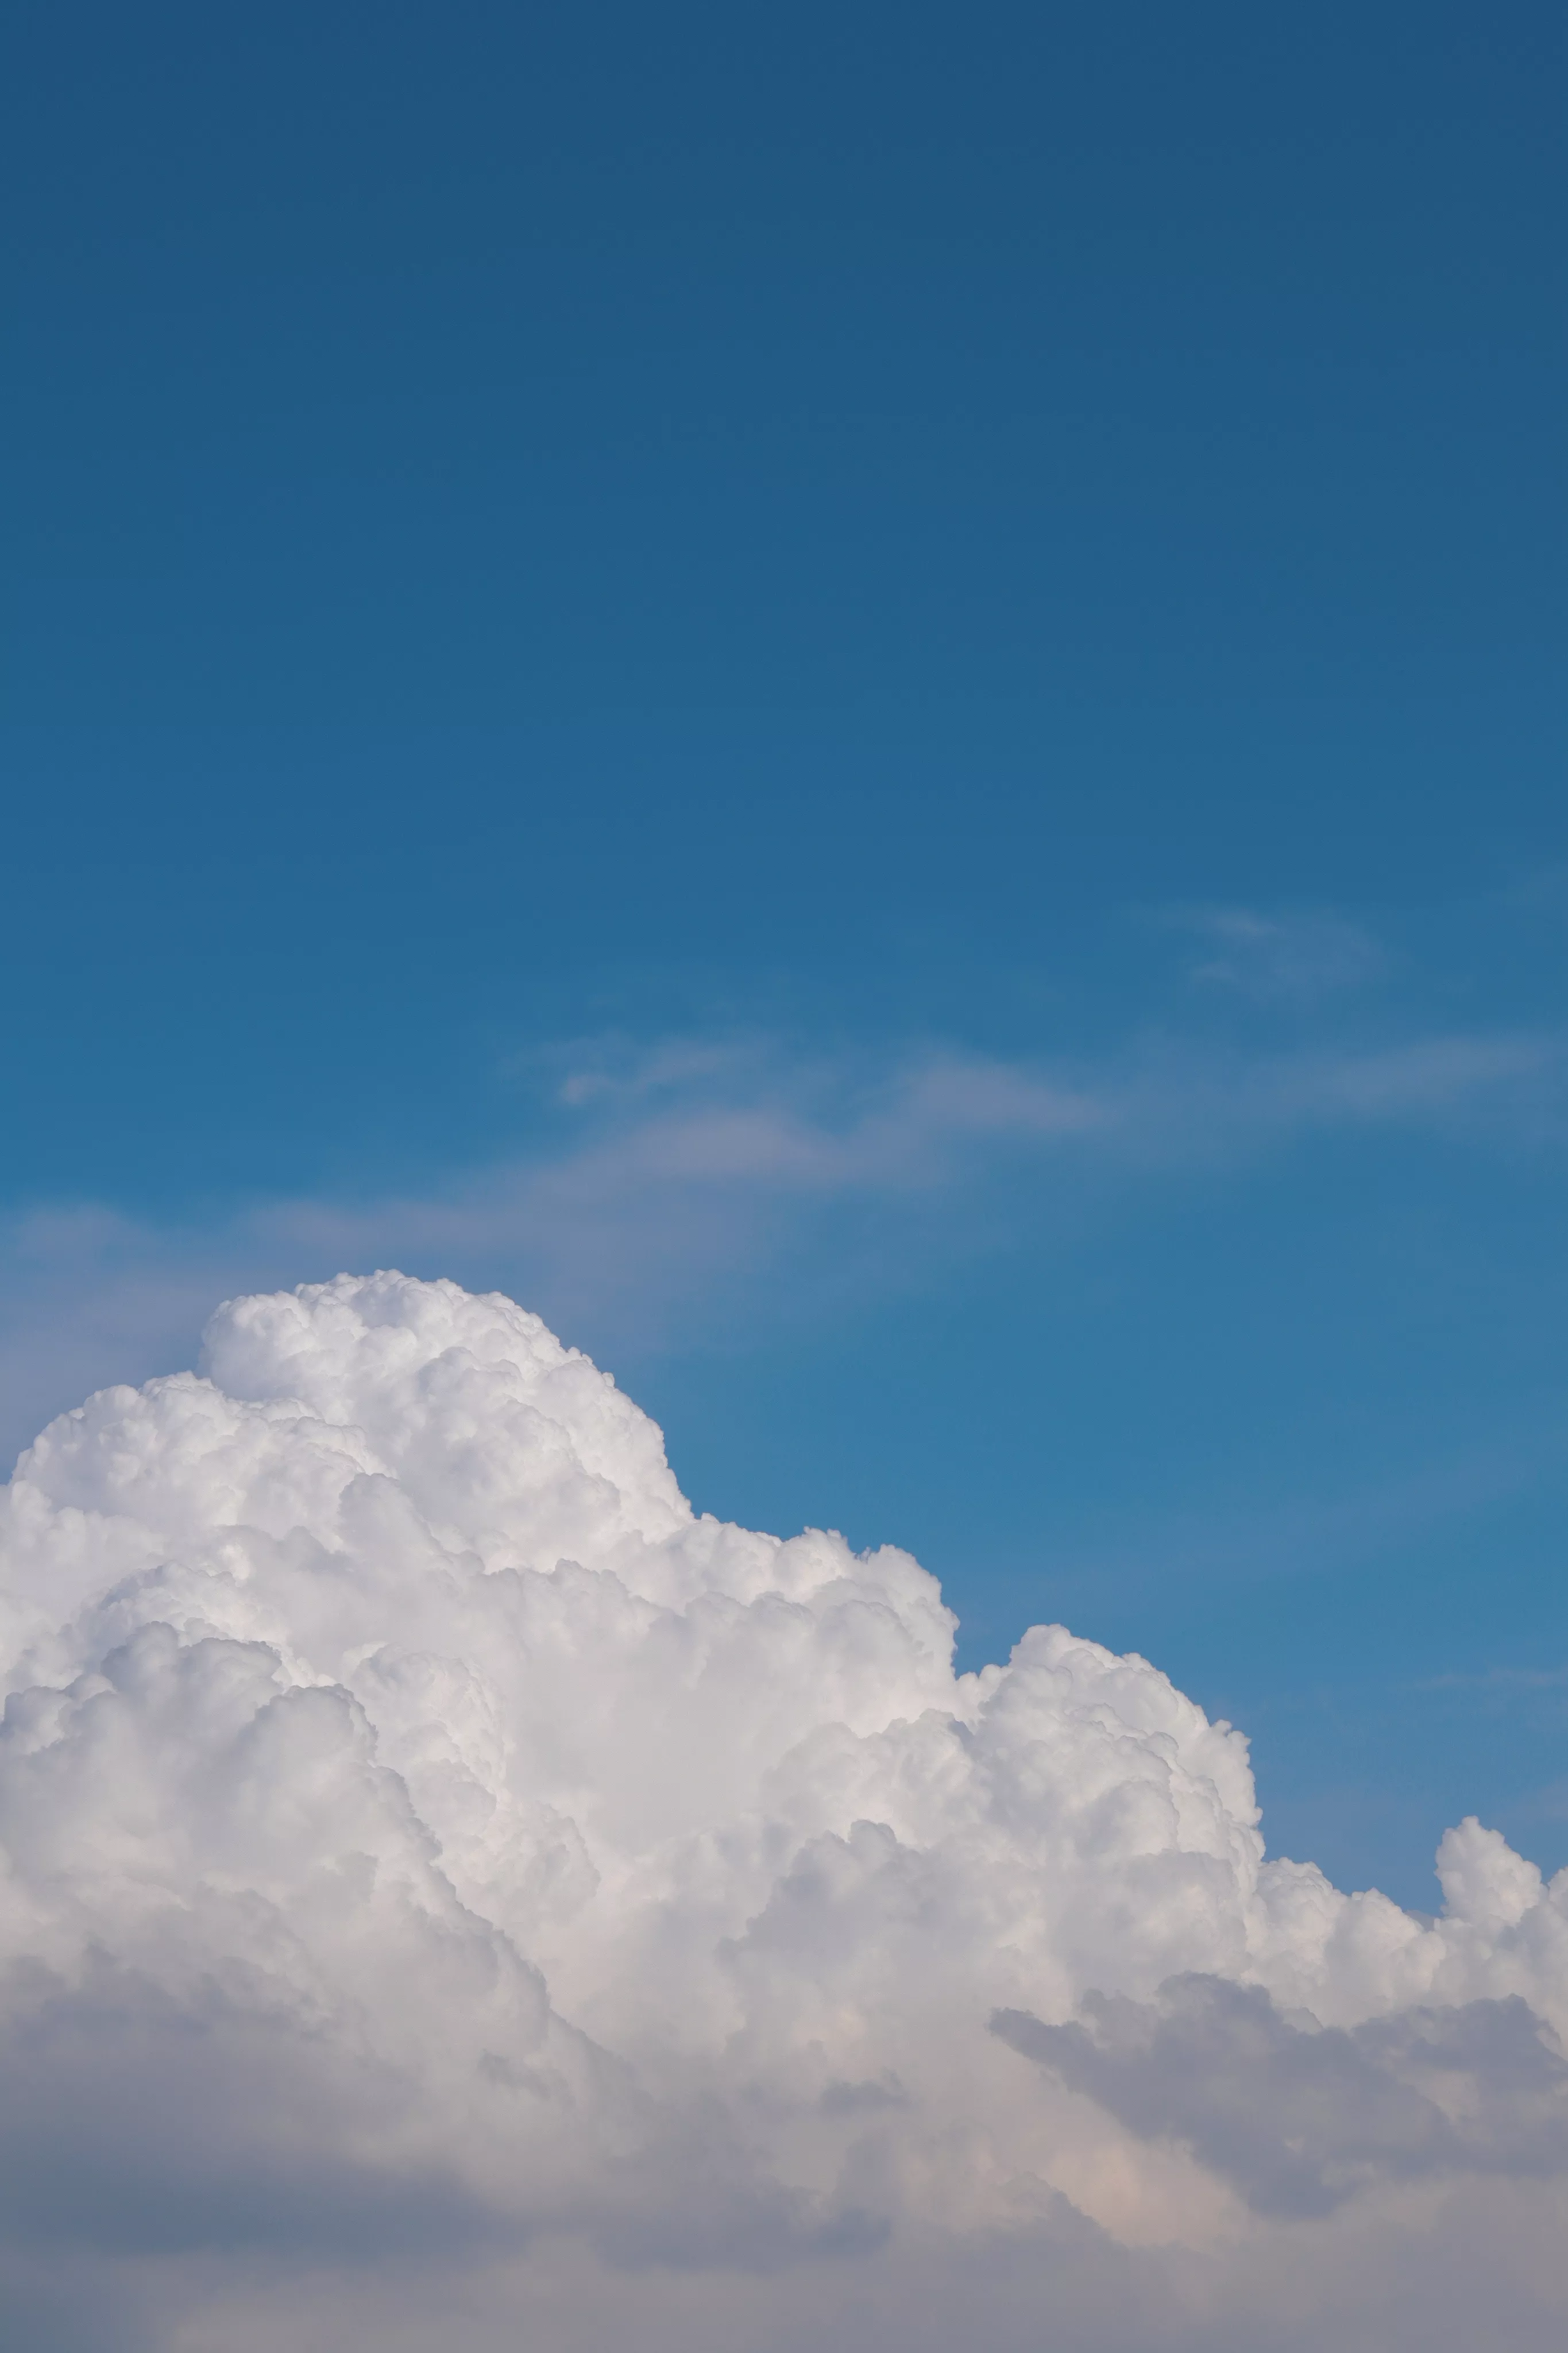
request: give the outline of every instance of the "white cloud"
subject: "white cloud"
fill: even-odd
[[[7,2283],[37,2344],[254,2348],[314,2344],[799,2348],[826,2342],[1008,2348],[1059,2347],[1301,2347],[1347,2339],[1460,2347],[1485,2295],[1497,2343],[1568,2310],[1561,2035],[1568,2027],[1568,1894],[1473,1822],[1444,1840],[1445,1917],[1432,1926],[1263,1852],[1246,1747],[1142,1662],[1037,1628],[1005,1666],[954,1678],[950,1613],[914,1560],[813,1532],[786,1542],[691,1516],[654,1429],[606,1377],[509,1302],[386,1275],[229,1305],[211,1324],[205,1372],[103,1393],[44,1432],[5,1495],[0,1539],[0,2197]]]

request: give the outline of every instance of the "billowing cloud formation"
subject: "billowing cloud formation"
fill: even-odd
[[[1548,2345],[1566,2313],[1568,1894],[1472,1820],[1446,1836],[1436,1924],[1264,1853],[1245,1745],[1142,1661],[1036,1628],[1005,1666],[954,1676],[952,1616],[915,1560],[814,1531],[785,1543],[692,1514],[666,1464],[659,1432],[595,1367],[510,1302],[386,1274],[229,1303],[209,1326],[205,1373],[104,1392],[51,1426],[20,1462],[0,1520],[0,2182],[5,2289],[32,2345],[254,2348],[317,2344],[795,2348],[822,2342],[979,2348],[1470,2343],[1477,2326]]]

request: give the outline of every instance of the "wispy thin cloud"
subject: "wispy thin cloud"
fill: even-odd
[[[1544,1670],[1495,1665],[1475,1673],[1452,1672],[1420,1680],[1413,1687],[1423,1692],[1458,1691],[1507,1694],[1568,1690],[1568,1664]]]
[[[1053,1563],[1053,1574],[1066,1593],[1088,1593],[1110,1582],[1122,1593],[1183,1577],[1242,1586],[1353,1567],[1559,1476],[1568,1462],[1568,1409],[1560,1396],[1511,1400],[1507,1428],[1458,1439],[1451,1432],[1426,1435],[1381,1472],[1359,1475],[1320,1463],[1297,1492],[1272,1493],[1265,1498],[1182,1508],[1110,1504],[1089,1521]],[[1412,1688],[1502,1688],[1514,1671],[1500,1669],[1436,1678]],[[1554,1671],[1538,1678],[1542,1688],[1561,1680]],[[1536,1679],[1521,1675],[1517,1688],[1536,1688]]]
[[[1200,947],[1200,959],[1191,968],[1190,978],[1198,985],[1229,991],[1267,1003],[1307,1004],[1331,994],[1361,988],[1386,974],[1392,962],[1386,947],[1365,927],[1333,912],[1265,913],[1239,906],[1200,906],[1168,909],[1163,920],[1173,929],[1188,934]]]
[[[582,1043],[531,1063],[552,1114],[548,1141],[419,1195],[275,1200],[193,1229],[132,1221],[108,1207],[40,1208],[0,1233],[8,1324],[0,1333],[0,1415],[16,1443],[31,1433],[37,1413],[110,1377],[141,1377],[168,1353],[177,1358],[215,1296],[237,1288],[319,1278],[342,1267],[395,1262],[521,1293],[572,1330],[584,1320],[625,1352],[684,1337],[717,1314],[766,1314],[768,1286],[786,1269],[791,1299],[906,1286],[917,1271],[1094,1210],[1103,1187],[1119,1201],[1169,1175],[1215,1174],[1313,1134],[1401,1131],[1490,1142],[1562,1133],[1565,1045],[1552,1034],[1449,1033],[1363,1048],[1221,1052],[1165,1036],[1099,1060],[1049,1063],[932,1047],[884,1059],[795,1055],[763,1038]]]
[[[1561,1086],[1563,1050],[1552,1039],[1457,1036],[1425,1039],[1369,1051],[1216,1056],[1163,1040],[1102,1067],[1049,1068],[943,1050],[909,1056],[889,1067],[791,1058],[762,1043],[721,1054],[677,1042],[591,1090],[574,1070],[563,1083],[575,1124],[548,1149],[468,1176],[437,1198],[278,1204],[256,1215],[252,1227],[278,1250],[301,1247],[347,1259],[453,1252],[468,1268],[488,1254],[525,1265],[553,1306],[656,1298],[672,1285],[688,1303],[704,1282],[764,1272],[824,1214],[879,1204],[889,1217],[946,1215],[948,1249],[973,1246],[965,1206],[1010,1185],[1037,1206],[1098,1171],[1145,1176],[1200,1163],[1222,1166],[1281,1146],[1305,1132],[1402,1127],[1493,1134],[1526,1124]]]

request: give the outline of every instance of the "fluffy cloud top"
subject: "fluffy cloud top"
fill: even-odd
[[[508,1300],[384,1274],[228,1303],[211,1323],[203,1372],[104,1392],[53,1424],[21,1460],[0,1512],[0,2184],[9,2290],[36,2345],[239,2347],[341,2343],[588,2346],[633,2328],[646,2345],[782,2348],[829,2341],[1000,2348],[1191,2344],[1465,2343],[1478,2288],[1547,2344],[1568,2307],[1561,2255],[1568,2158],[1568,1894],[1472,1820],[1444,1839],[1438,1921],[1335,1890],[1312,1865],[1266,1860],[1245,1745],[1142,1662],[1037,1627],[1003,1666],[954,1675],[952,1614],[914,1559],[813,1531],[786,1542],[692,1514],[654,1428],[605,1376]],[[1434,2288],[1462,2245],[1466,2295]]]

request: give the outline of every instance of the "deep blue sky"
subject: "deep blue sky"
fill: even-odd
[[[1473,1808],[1548,1864],[1568,1860],[1563,930],[1561,12],[1542,5],[687,6],[73,7],[14,9],[3,142],[12,252],[6,437],[4,1424],[13,1444],[92,1383],[188,1361],[203,1299],[372,1255],[519,1292],[604,1358],[663,1420],[688,1490],[726,1514],[907,1542],[943,1576],[978,1659],[1043,1615],[1146,1653],[1251,1731],[1273,1843],[1424,1904],[1437,1831]],[[952,1103],[1013,1084],[1066,1089],[1095,1107],[1085,1140]]]

